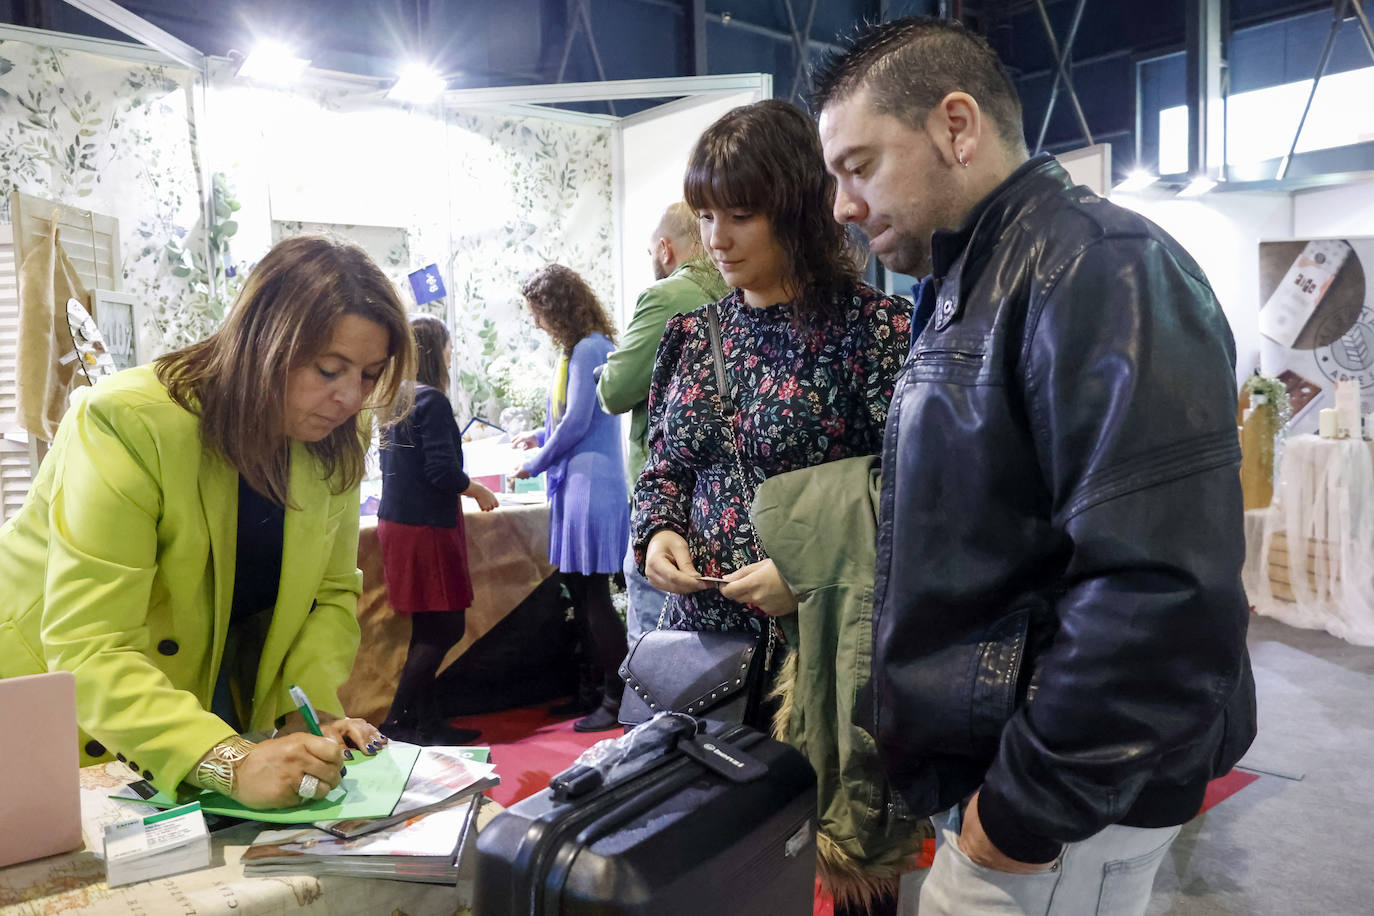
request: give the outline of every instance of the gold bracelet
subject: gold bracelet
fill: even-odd
[[[233,736],[215,745],[207,755],[200,761],[194,771],[194,780],[203,788],[218,792],[226,796],[231,795],[235,785],[236,766],[242,760],[256,747],[255,743],[240,736]]]

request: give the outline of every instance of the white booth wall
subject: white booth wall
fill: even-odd
[[[1374,182],[1296,192],[1293,196],[1294,207],[1293,236],[1299,238],[1331,236],[1374,236]]]
[[[1291,194],[1280,192],[1228,192],[1187,199],[1159,199],[1130,195],[1113,195],[1113,201],[1142,213],[1179,241],[1204,270],[1229,321],[1236,343],[1236,373],[1239,381],[1260,366],[1261,339],[1258,328],[1259,296],[1259,241],[1292,236],[1293,203]]]
[[[643,115],[625,118],[619,126],[618,174],[622,239],[620,273],[621,296],[619,321],[621,328],[627,324],[639,293],[654,281],[649,250],[650,238],[667,206],[682,199],[683,182],[690,153],[697,140],[708,126],[731,109],[758,100],[759,93],[752,91],[727,95],[683,100],[650,110]]]
[[[1261,243],[1338,237],[1351,241],[1357,254],[1374,236],[1374,182],[1360,182],[1324,188],[1291,191],[1214,191],[1193,199],[1164,198],[1148,195],[1115,195],[1113,199],[1146,215],[1175,237],[1203,267],[1216,292],[1236,338],[1238,382],[1257,369],[1274,376],[1288,368],[1317,383],[1319,395],[1292,421],[1299,432],[1315,432],[1317,408],[1330,405],[1330,386],[1322,378],[1328,347],[1293,351],[1259,333],[1259,312],[1264,303],[1261,287]],[[1367,409],[1371,404],[1373,374],[1367,365],[1356,366],[1348,360],[1329,365],[1325,374],[1360,379]],[[1353,345],[1363,360],[1369,331],[1360,324]]]

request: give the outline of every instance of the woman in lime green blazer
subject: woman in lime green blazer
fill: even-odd
[[[105,380],[74,399],[22,509],[0,532],[0,678],[65,669],[75,674],[83,765],[117,756],[162,790],[173,794],[183,781],[218,789],[257,807],[280,807],[325,794],[339,779],[344,743],[372,752],[386,740],[363,720],[344,718],[337,692],[350,673],[361,634],[354,614],[362,577],[357,569],[358,499],[366,436],[361,409],[393,401],[414,369],[413,346],[404,310],[391,284],[359,248],[308,236],[280,242],[255,268],[221,329],[203,342]],[[293,683],[304,689],[326,721],[324,738],[308,735],[287,689]],[[259,507],[266,527],[240,531],[251,507]],[[281,724],[280,736],[254,744],[237,732],[270,732]]]

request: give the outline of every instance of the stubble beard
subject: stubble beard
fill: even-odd
[[[878,256],[879,260],[888,271],[919,278],[925,276],[933,270],[929,237],[921,238],[906,236],[899,239],[897,244],[886,253]]]

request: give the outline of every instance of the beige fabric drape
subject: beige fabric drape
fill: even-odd
[[[18,361],[19,422],[30,434],[51,442],[67,406],[70,393],[77,386],[90,384],[74,359],[63,366],[59,360],[75,348],[65,309],[69,298],[86,301],[86,291],[70,260],[60,245],[55,214],[52,220],[53,232],[25,256],[20,267],[20,317]]]

